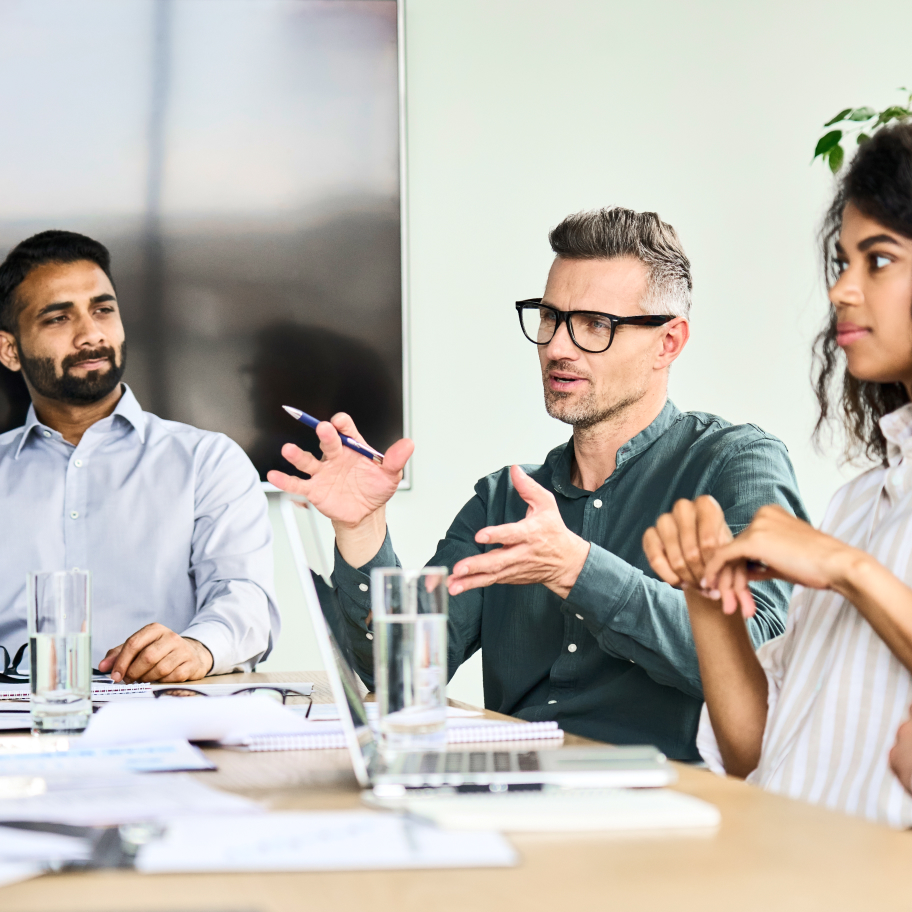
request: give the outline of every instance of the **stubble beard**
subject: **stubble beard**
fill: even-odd
[[[543,370],[543,382],[545,406],[549,416],[572,426],[575,432],[584,432],[604,423],[614,421],[644,397],[646,389],[627,390],[622,398],[609,403],[600,400],[596,394],[590,377],[586,377],[590,382],[589,392],[581,398],[576,398],[574,393],[551,390],[548,381],[548,372],[564,369],[560,362],[550,362]]]
[[[29,386],[45,398],[74,405],[87,405],[100,401],[110,394],[120,383],[126,368],[126,341],[121,345],[119,353],[111,347],[102,348],[63,359],[60,375],[52,358],[29,357],[19,348],[19,356],[21,371]],[[78,376],[69,369],[83,361],[99,359],[107,357],[112,365],[106,370],[93,371],[84,376]]]

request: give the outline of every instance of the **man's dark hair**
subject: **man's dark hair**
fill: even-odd
[[[687,317],[691,306],[692,281],[689,261],[673,227],[653,212],[640,212],[617,206],[575,213],[567,217],[548,234],[552,249],[557,256],[568,259],[610,259],[628,257],[639,259],[648,269],[648,290],[642,305],[646,312]]]
[[[111,270],[111,257],[107,248],[99,242],[81,234],[55,229],[41,232],[21,242],[11,250],[0,266],[0,329],[16,335],[19,311],[15,291],[35,267],[51,263],[70,263],[80,261],[94,262],[105,274],[114,286]]]
[[[903,237],[912,239],[912,123],[904,123],[877,131],[871,139],[862,145],[839,183],[834,199],[827,213],[820,235],[824,271],[828,286],[838,279],[835,244],[840,232],[844,209],[851,203],[863,214]],[[879,426],[879,419],[910,401],[903,383],[883,383],[856,379],[848,371],[845,360],[836,343],[836,311],[831,306],[826,325],[814,342],[814,386],[819,408],[819,415],[815,429],[815,438],[819,445],[824,427],[838,416],[846,433],[844,454],[849,460],[862,457],[886,464],[887,458],[886,440]]]

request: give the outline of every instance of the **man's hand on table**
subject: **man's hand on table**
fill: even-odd
[[[591,544],[568,529],[560,515],[554,496],[535,482],[518,465],[511,467],[511,479],[516,490],[529,506],[526,517],[519,522],[483,528],[476,535],[474,540],[480,544],[500,544],[504,546],[479,555],[463,559],[454,566],[449,582],[449,594],[457,595],[467,590],[489,586],[495,583],[518,584],[541,583],[564,599],[569,595],[588,557]]]
[[[161,624],[153,623],[142,628],[120,645],[109,650],[99,664],[99,671],[109,674],[113,681],[127,683],[142,682],[177,683],[204,678],[213,667],[213,657],[207,648],[197,640],[179,635]]]

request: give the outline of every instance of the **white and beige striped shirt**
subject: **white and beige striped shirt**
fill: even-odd
[[[782,794],[899,827],[912,827],[912,799],[889,769],[888,754],[912,701],[912,676],[849,602],[835,592],[796,587],[792,595],[785,634],[762,645],[757,653],[769,681],[769,709],[759,764],[747,781]],[[881,419],[880,425],[888,441],[888,466],[871,469],[838,490],[830,504],[820,530],[868,553],[912,587],[912,404],[908,404]],[[697,742],[701,754],[713,771],[723,772],[719,749],[704,705]]]

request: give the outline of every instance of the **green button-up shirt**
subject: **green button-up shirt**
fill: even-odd
[[[486,708],[530,720],[557,720],[566,731],[612,743],[651,743],[673,758],[700,759],[694,744],[703,692],[684,594],[656,578],[642,551],[641,535],[679,499],[712,494],[720,504],[735,535],[744,528],[760,506],[775,503],[807,519],[785,444],[752,424],[736,426],[706,413],[681,413],[669,400],[654,422],[617,451],[617,468],[594,493],[571,483],[574,452],[572,440],[550,451],[543,465],[523,467],[534,480],[554,494],[566,527],[592,543],[588,559],[565,601],[542,585],[496,585],[450,597],[448,643],[449,676],[478,649],[482,649]],[[451,568],[461,559],[490,549],[473,541],[482,527],[520,521],[528,508],[511,484],[508,467],[479,480],[473,497],[458,514],[429,564]],[[359,672],[369,687],[373,680],[372,641],[368,625],[370,569],[398,564],[389,535],[375,557],[361,568],[351,568],[336,551],[333,580],[339,597],[329,619],[338,636],[346,641]],[[784,632],[790,586],[778,580],[752,585],[758,610],[748,625],[755,646]]]

